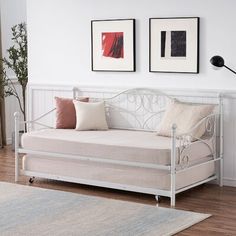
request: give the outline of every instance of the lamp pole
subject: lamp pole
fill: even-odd
[[[236,74],[236,71],[233,70],[225,65],[223,66],[226,68],[235,74]]]

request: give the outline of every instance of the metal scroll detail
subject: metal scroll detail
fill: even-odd
[[[106,99],[105,100],[106,107],[109,126],[113,128],[117,128],[153,131],[157,129],[157,126],[160,121],[167,104],[171,102],[172,98],[165,94],[164,94],[157,90],[145,89],[131,89],[120,93],[113,97]]]
[[[191,152],[188,151],[193,144],[194,146],[196,141],[200,143],[208,149],[210,154],[213,158],[216,158],[216,134],[217,118],[218,114],[213,114],[204,118],[188,133],[182,134],[177,136],[178,142],[179,161],[178,162],[179,166],[183,169],[189,167],[189,163]],[[204,135],[200,138],[194,136],[195,132],[198,129],[204,129]]]

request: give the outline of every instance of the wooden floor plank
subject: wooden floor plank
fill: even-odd
[[[221,187],[211,184],[205,184],[177,195],[177,200],[176,209],[179,209],[212,214],[212,217],[189,228],[176,235],[189,236],[195,236],[203,235],[211,236],[225,235],[230,236],[236,235],[236,188],[230,187]],[[157,205],[153,195],[142,194],[116,190],[107,189],[57,181],[41,179],[36,179],[33,185],[34,186],[45,188],[65,191],[89,195],[122,200],[146,204],[153,205]],[[14,182],[14,154],[11,150],[10,146],[8,146],[0,150],[0,181]],[[165,198],[163,197],[159,206],[164,207],[169,207],[169,198]],[[28,185],[28,177],[21,176],[20,179],[19,184]]]

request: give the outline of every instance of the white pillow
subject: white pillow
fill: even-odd
[[[177,128],[176,133],[177,135],[186,133],[190,131],[200,120],[209,115],[214,111],[215,105],[209,104],[202,104],[186,103],[175,101],[170,104],[169,104],[161,121],[158,130],[157,134],[161,136],[166,136],[170,137],[171,135],[171,130],[172,124],[176,124]],[[192,137],[191,139],[192,141],[201,137],[205,132],[205,122],[203,122],[202,124],[191,132]]]
[[[107,122],[106,119],[105,109],[104,102],[100,102],[88,103],[82,102],[75,100],[73,100],[76,112],[76,130],[107,130],[108,128]]]

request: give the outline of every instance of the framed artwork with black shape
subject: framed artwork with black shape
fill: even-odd
[[[149,72],[165,72],[188,73],[199,73],[199,17],[180,17],[178,18],[150,18],[149,21]]]
[[[92,71],[125,71],[129,72],[135,71],[135,19],[113,19],[111,20],[92,20],[91,23],[91,54]]]

